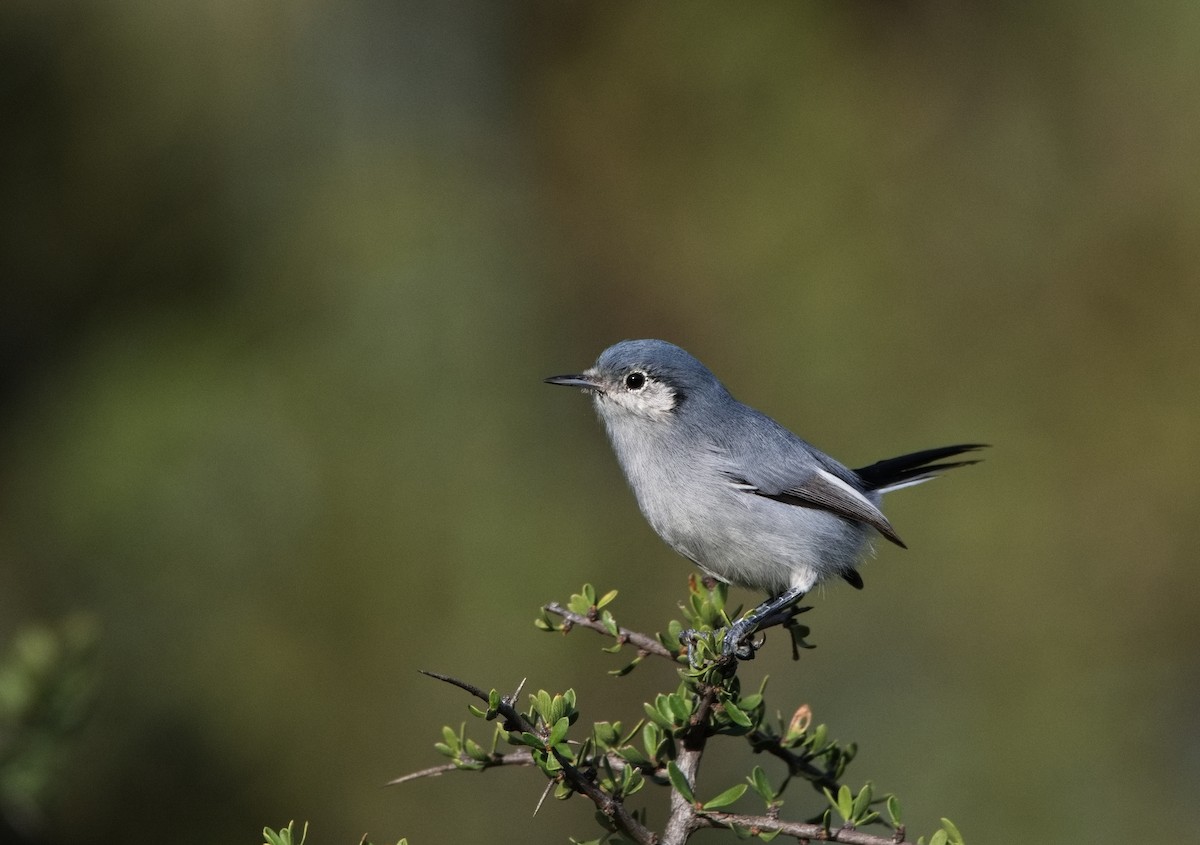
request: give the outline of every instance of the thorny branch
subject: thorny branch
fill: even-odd
[[[554,747],[548,747],[548,751],[553,754],[562,768],[563,776],[573,788],[593,801],[599,811],[612,820],[615,826],[641,845],[656,845],[658,837],[630,814],[622,801],[606,793],[567,760]],[[506,730],[537,732],[536,726],[515,708],[510,700],[506,698],[500,701],[497,711],[505,720],[503,724]],[[489,702],[489,695],[478,687],[444,674],[421,670],[423,674],[456,686],[485,702]]]
[[[563,757],[552,745],[546,748],[562,767],[562,777],[572,789],[588,797],[619,831],[641,845],[682,845],[700,828],[737,829],[755,834],[779,833],[800,843],[835,842],[850,845],[910,845],[902,825],[886,836],[868,834],[849,824],[838,827],[779,819],[776,814],[754,815],[705,810],[700,802],[692,802],[672,787],[669,814],[661,836],[649,829],[628,811],[621,796],[608,793],[597,784],[593,771],[584,772]],[[673,761],[693,791],[700,762],[709,737],[713,735],[713,713],[721,706],[720,687],[700,682],[695,688],[696,705],[684,728],[677,736],[679,746]],[[800,775],[818,788],[837,792],[839,785],[833,773],[814,765],[806,755],[796,753],[783,745],[779,738],[757,728],[744,735],[755,751],[771,754],[786,763],[790,776]],[[652,654],[676,662],[677,655],[649,635],[619,627],[615,638],[620,644],[631,643],[643,654]],[[513,706],[514,696],[503,697],[495,709],[506,731],[538,733],[537,726]],[[574,612],[555,602],[544,606],[545,611],[559,616],[571,625],[583,626],[609,637],[614,634],[596,618]],[[527,766],[537,764],[531,751],[521,750],[505,754],[495,753],[482,762],[482,769],[505,765]],[[664,768],[634,764],[610,752],[601,756],[616,771],[633,765],[658,783],[669,783]],[[424,671],[426,675],[458,687],[487,703],[490,695],[474,685],[440,673]],[[437,776],[460,767],[451,763],[408,774],[389,783],[397,784],[424,777]]]
[[[827,828],[817,824],[785,821],[769,816],[758,816],[710,811],[697,814],[696,827],[731,828],[735,825],[756,832],[768,833],[776,831],[805,843],[822,841],[844,843],[848,845],[913,845],[907,840],[893,836],[882,836],[866,833],[853,827],[833,827]]]
[[[493,754],[482,764],[482,768],[491,768],[505,765],[526,766],[534,765],[532,753],[524,750],[503,754]],[[387,786],[397,785],[411,781],[429,777],[435,777],[450,772],[457,771],[461,768],[453,762],[406,774],[386,783]]]
[[[646,634],[618,626],[617,641],[622,644],[629,643],[633,645],[641,652],[666,658],[674,662],[677,655],[665,647],[656,639]],[[559,616],[571,624],[591,629],[605,636],[612,636],[610,631],[597,619],[575,613],[555,602],[543,606],[545,611]]]

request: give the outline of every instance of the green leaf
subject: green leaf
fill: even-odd
[[[667,702],[675,721],[680,724],[686,723],[691,714],[690,701],[685,701],[684,696],[678,693],[667,696]]]
[[[749,783],[753,786],[756,792],[768,805],[776,798],[776,794],[770,784],[764,771],[761,766],[756,765],[747,779]]]
[[[641,772],[637,768],[631,767],[627,767],[623,770],[621,793],[625,796],[629,796],[640,790],[645,784],[645,779]]]
[[[453,748],[457,749],[460,745],[458,734],[449,726],[443,726],[442,732],[445,744]]]
[[[615,670],[610,670],[608,674],[619,677],[623,676],[629,673],[640,664],[644,658],[644,654],[639,654],[624,666]],[[614,653],[622,648],[621,644],[617,643],[612,649],[601,649],[610,653]]]
[[[716,809],[730,805],[739,799],[746,791],[749,788],[747,784],[737,784],[704,803],[701,809],[706,810]]]
[[[731,829],[738,839],[744,840],[752,838],[754,835],[750,828],[734,822],[731,825]]]
[[[614,618],[610,612],[606,610],[601,613],[600,621],[610,635],[616,638],[619,634],[619,630]]]
[[[487,760],[489,755],[478,743],[468,738],[465,742],[465,749],[467,754],[472,758],[478,761],[482,762]]]
[[[600,747],[605,749],[618,744],[620,732],[620,723],[613,724],[609,722],[598,722],[593,724],[593,732],[597,742]]]
[[[673,729],[674,725],[670,716],[665,716],[654,706],[645,702],[644,707],[645,711],[654,724],[666,729]]]
[[[778,837],[783,832],[778,829],[773,831],[759,833],[758,837],[765,842],[769,842]]]
[[[307,835],[308,823],[305,821],[299,842],[294,841],[294,821],[289,821],[288,825],[277,832],[268,827],[263,828],[263,835],[268,845],[303,845]]]
[[[596,604],[596,596],[594,587],[590,584],[585,584],[583,587],[583,596],[586,600],[590,608]]]
[[[614,589],[608,592],[597,601],[596,606],[598,609],[602,608],[613,601],[618,596],[618,591]]]
[[[731,700],[723,703],[722,707],[732,722],[742,727],[747,728],[751,727],[753,723],[749,716],[743,711]]]
[[[541,738],[530,732],[526,731],[519,732],[522,743],[533,748],[538,749],[544,748],[544,744]]]
[[[693,791],[687,781],[685,776],[674,760],[668,762],[667,770],[669,779],[673,786],[689,803],[695,804],[696,802]]]
[[[892,827],[899,827],[902,822],[901,807],[898,798],[893,794],[888,794],[886,801],[886,807]]]
[[[627,746],[617,750],[618,756],[635,766],[654,766],[654,761],[632,746]]]
[[[824,791],[831,804],[837,811],[842,818],[844,822],[850,822],[853,817],[853,796],[849,787],[843,784],[839,788],[836,798],[831,794],[827,787]]]
[[[570,721],[565,715],[554,724],[546,743],[548,747],[556,746],[565,738],[570,726]]]
[[[872,790],[871,783],[867,782],[854,799],[851,810],[852,814],[850,818],[857,824],[861,824],[862,817],[868,812],[872,796]]]
[[[659,747],[663,738],[662,727],[654,721],[645,724],[642,730],[642,741],[647,755],[652,758],[657,755]]]
[[[739,707],[744,711],[749,711],[754,710],[761,706],[763,701],[763,695],[756,693],[741,698],[738,702]]]
[[[948,841],[948,836],[945,830],[943,829],[935,832],[931,837],[929,841],[929,845],[947,845]]]
[[[536,712],[541,718],[544,723],[552,724],[550,717],[552,705],[552,700],[550,694],[545,690],[539,690],[536,694],[530,696]]]
[[[943,817],[941,820],[944,831],[948,834],[949,845],[964,845],[964,839],[955,824],[948,819]]]

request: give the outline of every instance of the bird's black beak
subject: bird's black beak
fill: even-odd
[[[576,375],[562,375],[545,378],[544,382],[548,384],[580,388],[589,391],[604,392],[600,383],[584,374],[578,374]]]

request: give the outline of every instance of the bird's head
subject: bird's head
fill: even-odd
[[[725,394],[723,386],[702,363],[680,347],[661,340],[626,340],[607,348],[591,368],[577,375],[554,376],[544,380],[550,384],[578,387],[594,396],[599,413],[606,421],[635,420],[665,424],[672,422],[700,401]]]

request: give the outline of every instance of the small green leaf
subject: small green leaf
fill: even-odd
[[[759,833],[757,837],[766,842],[769,842],[778,837],[783,831],[779,829],[777,829],[772,831]]]
[[[554,724],[546,743],[548,747],[556,746],[565,738],[570,726],[569,720],[565,715]]]
[[[644,707],[645,711],[654,724],[666,729],[672,729],[674,726],[673,722],[669,716],[665,716],[654,706],[645,702]]]
[[[761,766],[756,765],[747,779],[754,788],[757,794],[769,805],[776,797],[776,794],[770,784],[764,771]]]
[[[609,722],[598,722],[593,724],[593,733],[599,746],[606,749],[619,743],[620,725],[619,721],[616,725]]]
[[[645,724],[642,730],[642,741],[647,755],[652,758],[658,753],[658,749],[663,739],[662,729],[657,723],[652,721]]]
[[[678,693],[667,696],[667,701],[675,721],[681,724],[687,721],[691,713],[690,701],[685,701],[684,696]]]
[[[844,784],[839,787],[836,804],[836,808],[844,821],[848,822],[852,820],[853,816],[853,796],[852,792],[847,785]]]
[[[731,721],[740,726],[746,728],[751,727],[753,723],[749,716],[743,711],[731,700],[725,702],[722,706],[725,712],[729,717]]]
[[[667,770],[669,779],[673,786],[689,803],[694,804],[696,803],[693,791],[687,781],[685,776],[674,760],[668,762]]]
[[[948,845],[948,836],[945,830],[942,829],[935,832],[931,837],[929,841],[929,845]]]
[[[730,805],[739,799],[746,791],[749,788],[747,784],[738,784],[721,793],[703,804],[702,809],[707,810],[716,809]]]
[[[861,819],[867,812],[869,808],[872,796],[872,788],[870,782],[867,782],[853,800],[851,820],[857,824],[861,823]]]
[[[619,630],[614,618],[610,612],[606,610],[601,613],[600,621],[610,635],[616,638],[619,634]]]
[[[641,772],[637,768],[631,767],[625,767],[623,774],[621,792],[623,796],[628,796],[632,795],[641,789],[645,784],[645,779]]]
[[[757,693],[741,698],[738,702],[739,707],[745,711],[750,711],[758,708],[763,703],[763,696]]]
[[[644,654],[639,654],[623,667],[615,670],[610,670],[608,674],[619,677],[623,676],[629,673],[640,664],[644,658]],[[613,653],[620,650],[622,646],[618,643],[611,649],[601,649]]]
[[[468,738],[465,742],[465,749],[467,754],[474,759],[481,762],[486,761],[489,755],[478,743]]]
[[[460,745],[458,735],[450,726],[443,726],[442,732],[445,744],[453,748],[458,748]]]
[[[738,839],[744,840],[752,838],[754,835],[750,828],[734,822],[731,825],[731,829]]]
[[[608,592],[596,602],[596,606],[598,609],[603,607],[612,602],[617,597],[618,593],[617,589],[613,589]]]
[[[943,817],[941,820],[943,827],[948,837],[949,845],[964,845],[964,839],[955,824],[948,819]]]
[[[596,602],[596,596],[594,587],[590,584],[585,584],[583,587],[583,596],[586,600],[589,606],[594,606]]]
[[[519,733],[523,744],[538,749],[544,748],[544,743],[539,737],[527,731],[523,731]]]
[[[654,764],[652,760],[637,749],[631,746],[627,746],[617,750],[618,756],[635,766],[653,766]]]
[[[889,794],[886,800],[886,806],[890,821],[893,827],[899,827],[902,822],[901,807],[898,798],[893,794]]]

